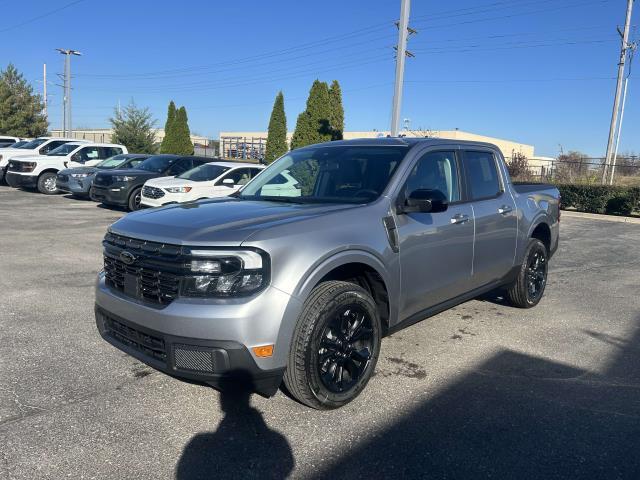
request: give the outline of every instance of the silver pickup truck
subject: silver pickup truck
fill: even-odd
[[[175,205],[128,214],[110,227],[104,239],[104,268],[97,280],[95,313],[98,329],[105,340],[156,369],[179,378],[222,388],[235,380],[265,396],[273,395],[283,381],[289,393],[301,402],[318,409],[338,408],[357,397],[372,376],[380,351],[383,336],[490,291],[501,288],[513,305],[523,308],[534,307],[542,297],[547,280],[548,262],[559,244],[559,192],[554,186],[511,183],[500,149],[490,144],[439,139],[382,138],[332,142],[293,150],[277,160],[232,197]]]

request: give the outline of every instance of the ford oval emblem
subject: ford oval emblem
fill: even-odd
[[[120,260],[127,265],[131,265],[136,261],[136,257],[131,253],[127,251],[122,251],[119,256]]]

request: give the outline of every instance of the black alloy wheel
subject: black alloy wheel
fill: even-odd
[[[301,402],[313,408],[325,410],[338,408],[355,399],[363,390],[372,376],[380,353],[382,333],[382,323],[377,305],[369,292],[356,283],[333,280],[322,282],[314,288],[305,302],[294,331],[284,382],[287,392]]]
[[[542,294],[546,285],[547,273],[547,266],[546,251],[537,248],[529,258],[526,273],[527,271],[527,291],[528,297],[531,302],[536,302]]]
[[[547,282],[548,268],[548,252],[546,246],[538,239],[533,238],[529,240],[524,257],[525,259],[519,270],[517,277],[507,289],[508,297],[512,305],[521,308],[530,308],[538,304],[544,293]]]
[[[323,384],[327,389],[335,393],[343,393],[354,387],[363,376],[371,362],[374,341],[372,324],[368,314],[363,308],[355,304],[351,304],[340,308],[322,333],[317,358],[318,373]]]

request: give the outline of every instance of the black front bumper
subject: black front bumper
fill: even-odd
[[[33,188],[37,187],[38,177],[34,175],[21,175],[10,171],[5,173],[5,178],[6,182],[12,187],[22,187]]]
[[[105,187],[93,185],[90,189],[90,197],[94,200],[105,204],[123,206],[128,206],[128,201],[129,189],[123,188],[117,191],[111,189],[119,187]]]
[[[171,376],[188,381],[208,384],[219,390],[246,388],[267,397],[275,395],[282,381],[284,369],[265,371],[258,367],[246,347],[239,343],[230,341],[205,340],[167,335],[130,322],[110,313],[96,305],[95,312],[97,327],[102,337],[114,346],[152,367]]]

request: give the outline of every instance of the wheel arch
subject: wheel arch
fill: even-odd
[[[397,282],[392,282],[389,273],[380,259],[370,253],[363,250],[350,250],[337,253],[319,263],[303,278],[294,291],[294,295],[302,301],[306,300],[312,291],[319,283],[329,280],[337,280],[350,281],[359,285],[369,292],[378,306],[378,307],[385,332],[395,319],[397,308],[395,301],[398,297],[397,293],[393,289]]]

